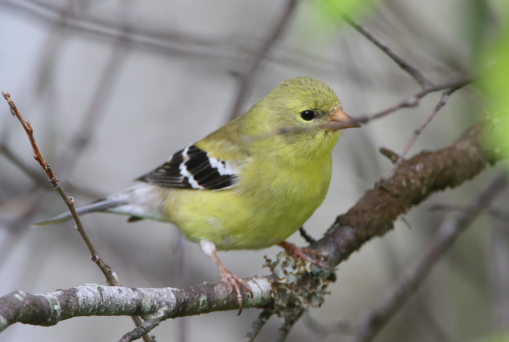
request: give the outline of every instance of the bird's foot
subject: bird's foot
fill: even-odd
[[[298,247],[298,246],[292,243],[285,241],[278,244],[280,247],[284,248],[287,254],[291,255],[294,259],[299,258],[305,261],[308,261],[313,264],[319,267],[330,270],[334,269],[326,264],[321,260],[310,257],[312,255],[324,259],[325,257],[321,252],[315,249]]]
[[[239,310],[238,315],[240,315],[242,311],[243,305],[243,296],[241,287],[253,297],[253,293],[248,284],[241,277],[234,275],[227,269],[224,266],[219,268],[220,275],[223,282],[228,286],[229,290],[229,296],[235,290],[237,297],[237,302],[239,306]]]
[[[253,298],[253,293],[248,284],[241,278],[237,276],[232,274],[221,262],[217,256],[215,244],[210,241],[205,240],[201,240],[200,245],[204,253],[210,257],[214,262],[219,270],[220,276],[223,282],[229,287],[229,295],[231,295],[234,289],[237,295],[237,302],[239,306],[239,311],[238,315],[240,315],[242,311],[243,303],[243,294],[241,288],[242,286]]]

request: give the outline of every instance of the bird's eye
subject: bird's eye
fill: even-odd
[[[305,121],[309,121],[313,120],[315,116],[315,112],[312,110],[305,110],[301,112],[300,115]]]

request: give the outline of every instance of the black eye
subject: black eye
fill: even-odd
[[[303,120],[309,121],[313,120],[315,116],[315,112],[312,110],[305,110],[300,113],[300,114]]]

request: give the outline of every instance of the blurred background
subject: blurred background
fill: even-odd
[[[25,118],[31,121],[40,150],[78,206],[133,185],[132,180],[159,165],[178,149],[195,142],[228,121],[234,111],[243,112],[283,80],[304,75],[321,80],[336,90],[346,112],[353,116],[374,114],[418,92],[421,87],[375,46],[332,13],[325,13],[316,0],[301,1],[287,14],[288,1],[194,0],[190,1],[0,0],[0,89],[9,92]],[[67,210],[33,158],[27,136],[4,102],[0,104],[0,296],[19,289],[32,293],[45,293],[89,283],[106,283],[72,223],[36,229],[29,225]],[[481,341],[509,329],[509,223],[485,214],[463,235],[413,297],[374,340],[381,341]],[[495,39],[500,26],[499,1],[467,0],[391,0],[366,3],[363,9],[356,8],[352,15],[433,81],[439,82],[474,73],[480,52]],[[432,202],[465,204],[500,170],[494,167],[457,189],[436,195],[397,222],[394,231],[369,243],[342,264],[323,307],[311,310],[292,330],[289,341],[343,341],[345,335],[317,331],[316,322],[326,325],[343,320],[354,322],[376,305],[392,287],[400,274],[418,258],[447,213],[428,210]],[[123,285],[131,287],[176,287],[220,280],[217,269],[196,245],[183,240],[174,226],[145,220],[129,224],[123,216],[96,214],[82,217],[86,229],[102,258],[116,271]],[[338,215],[347,211],[377,180],[389,174],[393,164],[377,150],[383,146],[400,154],[415,129],[425,120],[440,99],[440,92],[427,95],[417,108],[404,109],[359,129],[344,131],[333,153],[333,175],[328,197],[305,226],[310,235],[320,238]],[[48,328],[16,324],[0,334],[0,341],[116,341],[134,326],[128,317],[73,318]],[[240,341],[260,310],[248,309],[239,318],[234,311],[165,321],[152,332],[159,341]],[[410,154],[447,146],[479,119],[483,109],[483,95],[471,86],[456,92],[411,148]],[[260,251],[220,252],[219,257],[232,272],[243,277],[268,274],[263,257],[273,258],[281,250],[275,247]],[[271,341],[281,321],[273,316],[257,340]],[[280,32],[268,46],[283,15],[287,15]],[[507,209],[506,194],[493,205]],[[305,242],[297,233],[289,240],[303,246]],[[263,59],[257,60],[263,50],[268,50]]]

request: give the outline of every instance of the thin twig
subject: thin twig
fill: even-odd
[[[433,211],[437,210],[460,211],[464,211],[469,210],[468,206],[461,205],[453,203],[432,203],[428,208],[428,210]],[[503,210],[497,208],[491,207],[487,207],[484,211],[493,217],[499,220],[509,222],[509,213]]]
[[[424,76],[420,70],[406,61],[383,41],[364,27],[352,19],[347,15],[343,15],[343,19],[351,26],[382,50],[385,53],[417,82],[420,84],[423,89],[428,88],[434,86],[434,83]]]
[[[382,147],[379,150],[380,153],[386,157],[394,164],[398,160],[400,156],[395,152],[389,149]]]
[[[24,121],[16,106],[10,97],[9,93],[2,91],[2,95],[7,101],[10,107],[11,113],[18,118],[26,132],[32,146],[34,153],[34,157],[39,163],[47,175],[54,189],[59,193],[71,212],[76,222],[76,228],[84,240],[92,256],[92,261],[97,264],[107,279],[108,284],[113,285],[117,285],[118,280],[115,275],[103,261],[99,256],[83,227],[80,219],[74,207],[74,199],[66,194],[59,181],[55,176],[50,166],[42,156],[35,141],[33,134],[33,130],[28,120]]]
[[[2,142],[0,142],[0,154],[1,154],[14,165],[17,167],[33,180],[37,186],[43,186],[43,187],[47,185],[47,180],[44,176],[37,172],[33,169],[14,153],[9,147],[9,146]],[[76,192],[87,197],[96,199],[104,197],[104,195],[98,191],[91,189],[85,188],[69,183],[64,182],[65,187],[70,189],[72,192]]]
[[[507,331],[509,328],[509,293],[507,290],[509,287],[509,221],[505,220],[494,220],[492,234],[490,238],[489,252],[490,262],[490,277],[493,314],[492,319],[492,328],[496,331]],[[504,196],[500,196],[496,204],[507,208],[508,204],[507,191]]]
[[[459,88],[452,88],[443,92],[442,96],[440,100],[434,109],[421,125],[416,129],[411,137],[407,143],[403,151],[394,165],[389,177],[393,177],[392,176],[397,168],[398,169],[402,162],[402,161],[408,153],[411,148],[415,142],[417,138],[428,125],[436,115],[446,104],[451,94]]]
[[[365,315],[358,326],[357,334],[354,337],[353,342],[364,342],[371,341],[374,337],[406,301],[419,287],[427,276],[435,264],[440,258],[454,243],[461,234],[465,231],[484,208],[506,187],[507,183],[505,174],[497,177],[480,193],[476,196],[469,207],[469,210],[456,213],[453,217],[444,221],[437,233],[421,257],[405,276],[400,279],[397,284],[385,298],[380,305]]]
[[[314,319],[308,314],[303,316],[303,320],[304,324],[311,330],[321,336],[325,336],[336,333],[345,335],[349,335],[356,330],[354,326],[349,321],[343,320],[334,323],[328,324],[324,324]]]
[[[362,124],[367,123],[375,119],[378,119],[394,112],[401,109],[406,108],[415,107],[419,104],[419,100],[421,99],[430,93],[448,89],[451,88],[459,89],[471,83],[473,78],[467,77],[463,77],[454,80],[450,80],[445,82],[428,87],[421,90],[412,96],[399,102],[394,105],[374,114],[355,117],[354,120],[355,121]]]
[[[45,160],[41,154],[36,143],[33,133],[33,130],[29,121],[23,119],[15,104],[10,97],[9,93],[2,91],[2,94],[9,106],[12,114],[17,117],[25,130],[34,151],[34,157],[46,173],[53,187],[60,195],[74,218],[76,224],[76,228],[82,237],[90,252],[92,262],[96,263],[102,272],[106,279],[107,284],[111,286],[122,286],[116,273],[111,270],[110,266],[105,263],[99,255],[88,236],[76,211],[74,205],[74,198],[68,196],[59,181],[54,174],[50,166]],[[142,324],[140,317],[131,317],[137,326]],[[150,341],[149,337],[146,342]]]
[[[304,228],[305,227],[300,227],[299,230],[301,237],[305,239],[309,244],[315,243],[316,241],[316,239],[315,239],[308,234]]]
[[[281,35],[296,7],[298,0],[287,0],[286,6],[282,15],[278,20],[274,28],[269,33],[263,45],[255,55],[244,71],[241,75],[237,87],[237,91],[235,98],[229,117],[230,120],[238,116],[241,107],[249,90],[250,85],[255,74],[261,62],[271,49]]]
[[[68,154],[63,158],[61,168],[62,174],[67,175],[70,173],[77,160],[89,144],[99,121],[114,91],[116,82],[119,77],[127,59],[129,50],[129,37],[131,30],[131,25],[128,21],[132,12],[128,9],[124,9],[122,14],[124,18],[122,34],[118,39],[109,57],[90,101],[84,117],[72,141],[72,148]]]
[[[418,105],[420,99],[430,93],[442,90],[450,90],[452,89],[457,90],[471,83],[473,79],[466,77],[438,84],[432,87],[424,89],[412,96],[386,109],[369,116],[366,115],[362,116],[354,117],[349,121],[352,123],[357,123],[364,124],[376,119],[381,118],[403,108],[414,107]],[[316,127],[317,126],[301,127],[283,127],[274,131],[264,134],[260,134],[256,136],[247,136],[243,138],[246,143],[251,141],[267,139],[276,135],[280,135],[310,131],[318,128],[323,129],[338,129],[338,123],[327,123]]]
[[[255,321],[254,320],[250,329],[243,340],[243,342],[253,342],[267,321],[269,320],[273,313],[273,311],[268,309],[263,309]]]
[[[285,341],[289,333],[294,325],[303,314],[304,314],[305,310],[303,309],[299,309],[295,308],[294,311],[289,312],[285,313],[284,318],[284,320],[279,329],[274,340],[274,342],[281,342]]]
[[[189,256],[188,251],[188,245],[180,231],[176,230],[175,233],[177,235],[175,240],[175,244],[173,247],[173,253],[175,261],[174,266],[176,270],[178,281],[178,287],[185,287],[189,286],[189,269],[188,260]],[[187,335],[189,324],[188,324],[191,317],[182,317],[177,320],[178,327],[177,332],[177,342],[187,342]]]

